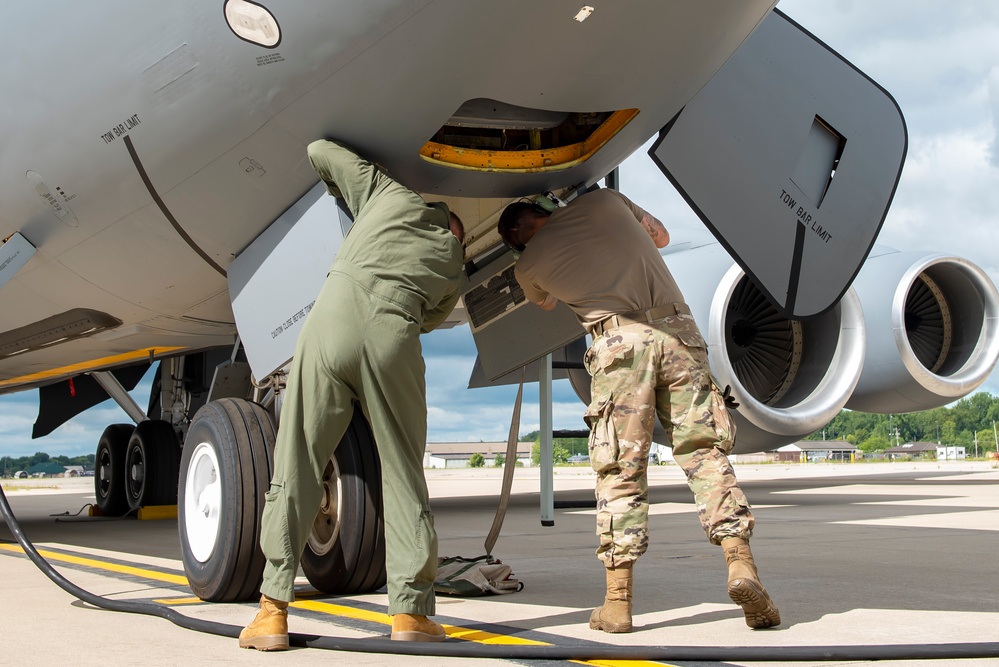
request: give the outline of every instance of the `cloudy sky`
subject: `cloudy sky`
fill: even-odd
[[[891,92],[906,117],[909,139],[908,155],[899,187],[878,242],[903,250],[941,251],[963,256],[985,269],[995,282],[999,282],[999,150],[996,139],[999,126],[999,4],[990,0],[877,0],[784,0],[778,7]],[[505,441],[516,388],[466,389],[476,351],[468,328],[464,327],[423,337],[427,371],[430,441]],[[71,455],[93,453],[103,426],[128,419],[109,401],[70,422],[43,440],[29,440],[37,406],[37,391],[0,397],[0,455],[20,456],[38,451]],[[675,240],[704,228],[656,169],[643,148],[634,154],[621,167],[621,190],[668,225]],[[582,406],[565,381],[555,383],[555,428],[582,428]],[[526,387],[521,433],[538,427],[537,385]],[[999,374],[994,374],[981,389],[999,395]],[[148,380],[135,393],[140,406],[147,400]]]

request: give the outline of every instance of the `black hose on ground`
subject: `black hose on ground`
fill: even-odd
[[[401,642],[375,638],[357,639],[290,633],[289,637],[291,646],[354,652],[428,656],[525,660],[591,660],[604,659],[664,661],[807,661],[906,660],[981,658],[999,658],[999,642],[910,645],[741,647],[681,646],[617,646],[598,645],[565,647],[551,645],[529,646],[498,646],[459,641],[438,643]],[[236,639],[242,629],[238,626],[192,618],[165,606],[152,603],[109,599],[89,592],[68,581],[41,556],[24,534],[12,511],[5,494],[0,487],[0,510],[9,529],[27,556],[55,584],[78,599],[101,609],[161,617],[183,628]]]

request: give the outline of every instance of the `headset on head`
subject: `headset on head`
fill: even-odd
[[[547,216],[554,212],[560,206],[560,202],[554,194],[546,192],[535,196],[531,198],[522,198],[518,200],[518,203],[528,204],[531,210],[538,215]],[[509,243],[504,238],[504,243],[508,248],[516,253],[522,253],[526,248],[524,244],[516,245]]]

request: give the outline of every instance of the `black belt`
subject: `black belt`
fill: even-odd
[[[672,303],[647,310],[618,314],[606,318],[592,325],[591,331],[595,337],[602,335],[607,331],[627,324],[652,324],[672,315],[691,314],[689,307],[683,303]]]

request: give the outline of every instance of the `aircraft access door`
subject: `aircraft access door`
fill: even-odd
[[[664,128],[649,154],[720,242],[786,318],[805,319],[822,313],[836,304],[852,282],[873,245],[893,198],[907,149],[905,120],[893,98],[881,87],[785,15],[775,10],[685,108]]]

